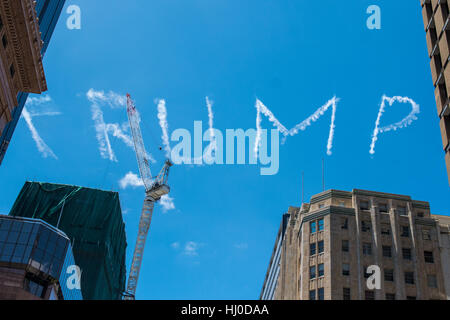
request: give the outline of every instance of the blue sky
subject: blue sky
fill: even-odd
[[[0,171],[0,213],[7,214],[26,180],[70,184],[119,191],[126,225],[128,243],[127,264],[131,262],[144,193],[141,187],[121,189],[119,182],[128,172],[138,172],[134,151],[117,138],[110,136],[117,163],[101,157],[87,92],[91,89],[121,94],[132,93],[141,114],[143,134],[147,149],[158,161],[151,167],[155,174],[163,164],[164,154],[157,149],[162,145],[155,99],[165,98],[170,132],[178,128],[193,130],[193,122],[200,119],[206,129],[208,119],[205,96],[213,100],[214,126],[220,130],[255,128],[255,98],[260,99],[286,127],[290,128],[305,119],[335,95],[338,99],[332,156],[325,154],[330,124],[330,110],[309,127],[280,146],[280,168],[277,175],[260,176],[260,166],[250,165],[174,166],[169,174],[175,208],[164,213],[161,206],[156,207],[146,248],[137,294],[137,299],[257,299],[260,292],[282,214],[301,201],[301,171],[305,172],[305,198],[322,191],[321,160],[326,159],[326,188],[349,190],[356,188],[409,195],[418,200],[429,201],[434,214],[449,214],[449,190],[419,1],[403,0],[304,1],[292,0],[275,1],[185,0],[155,1],[68,0],[66,5],[79,4],[82,14],[82,30],[69,30],[66,26],[67,13],[62,14],[44,61],[51,102],[27,107],[35,114],[49,111],[60,113],[50,116],[32,116],[32,122],[38,133],[57,158],[44,156],[38,149],[25,120],[21,118]],[[409,97],[420,105],[420,113],[408,128],[380,134],[374,156],[368,153],[382,95]],[[411,105],[396,103],[386,109],[381,126],[399,121],[411,111]],[[366,8],[374,3],[381,7],[382,30],[368,30]],[[122,124],[127,121],[125,109],[102,106],[105,122]],[[271,128],[271,123],[263,117],[262,128]]]

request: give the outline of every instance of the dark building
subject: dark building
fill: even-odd
[[[278,233],[276,239],[274,248],[272,254],[267,272],[265,278],[262,290],[260,296],[260,300],[273,300],[277,286],[278,281],[280,272],[281,254],[284,237],[287,226],[288,220],[289,222],[290,213],[285,213],[287,214],[283,214],[282,219]]]
[[[52,35],[66,0],[37,0],[36,7],[37,18],[39,19],[39,27],[43,44],[41,50],[41,55],[44,56],[49,44]],[[14,132],[29,94],[25,92],[18,92],[17,99],[18,105],[12,110],[11,115],[12,120],[6,123],[6,125],[0,134],[0,165],[1,165]]]
[[[14,204],[10,212],[10,216],[40,219],[64,232],[68,237],[72,245],[75,261],[82,271],[81,284],[83,299],[88,300],[117,300],[122,299],[126,281],[126,244],[125,226],[123,220],[118,193],[74,186],[44,183],[26,182]]]
[[[449,20],[450,2],[439,0],[421,0],[423,18],[429,57],[433,84],[435,89],[435,98],[437,106],[437,111],[443,144],[443,148],[449,181],[450,184],[450,99],[450,68],[449,64],[450,56],[450,31]]]
[[[75,272],[71,271],[75,265],[69,238],[64,233],[41,220],[6,216],[0,215],[0,300],[82,300],[81,290],[71,282],[70,276]]]

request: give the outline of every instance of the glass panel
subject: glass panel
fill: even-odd
[[[55,257],[58,259],[63,260],[65,255],[65,247],[58,245],[56,247],[55,253]],[[57,245],[58,244],[64,241],[58,241]]]
[[[17,243],[18,238],[19,236],[19,232],[13,231],[11,231],[8,235],[7,242],[10,243],[14,244]]]
[[[26,222],[24,223],[23,224],[22,232],[31,232],[31,231],[33,227],[33,223]]]
[[[25,251],[26,246],[21,244],[17,244],[14,251],[13,255],[20,258],[18,262],[20,261]]]
[[[321,219],[318,221],[319,223],[318,222],[319,226],[319,231],[325,230],[324,229],[324,221],[325,220]]]
[[[29,240],[30,233],[22,233],[24,232],[20,233],[18,240],[18,243],[23,244],[27,244],[28,242],[28,238]]]
[[[62,266],[63,262],[62,260],[54,259],[52,264],[50,268],[49,274],[55,278],[59,278],[59,273]]]
[[[14,249],[15,244],[6,244],[3,248],[0,258],[0,260],[5,261],[9,261]]]
[[[42,262],[41,271],[45,273],[49,273],[50,267],[52,261],[53,255],[49,253],[46,253]]]
[[[46,251],[50,254],[53,255],[55,251],[56,247],[56,245],[55,241],[52,241],[50,240],[47,245]]]
[[[22,227],[23,223],[22,221],[13,221],[13,222],[12,226],[11,231],[15,231],[20,232]]]
[[[38,248],[36,248],[33,254],[33,260],[34,260],[40,263],[43,261],[44,253],[44,251]]]
[[[0,230],[9,230],[11,225],[11,220],[5,220],[7,219],[0,221]]]
[[[0,228],[0,243],[5,242],[6,242],[6,240],[8,232],[7,230],[1,230]]]
[[[22,261],[22,263],[28,264],[29,262],[30,257],[32,249],[33,248],[31,244],[29,244],[29,245],[25,247],[25,250],[24,255]]]
[[[38,236],[38,247],[42,249],[45,249],[47,245],[48,240],[50,233],[49,229],[43,228],[39,231],[41,231]]]

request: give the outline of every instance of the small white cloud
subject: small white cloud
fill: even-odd
[[[248,248],[248,244],[246,243],[238,243],[233,246],[236,248],[242,250],[244,250]]]
[[[174,249],[179,249],[180,245],[180,243],[179,242],[175,242],[171,244],[171,247]]]
[[[171,210],[175,209],[174,198],[172,198],[168,195],[163,195],[165,196],[162,196],[159,202],[159,203],[162,207],[164,213],[170,210]]]
[[[184,254],[188,256],[197,256],[198,254],[199,244],[193,241],[190,241],[186,243],[184,248],[183,253]]]
[[[119,184],[122,189],[125,189],[130,186],[135,188],[138,187],[143,187],[144,185],[142,179],[136,174],[130,171],[119,181]]]

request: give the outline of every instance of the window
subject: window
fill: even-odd
[[[342,275],[347,276],[351,275],[350,274],[350,265],[345,263],[342,266]]]
[[[324,288],[319,288],[318,291],[318,300],[324,300]]]
[[[408,284],[414,284],[414,273],[412,272],[405,272],[404,277],[405,275],[405,283]]]
[[[318,253],[320,254],[324,252],[324,241],[322,240],[323,241],[319,241],[318,244]]]
[[[381,234],[384,235],[390,235],[390,225],[386,224],[381,224]]]
[[[366,290],[365,293],[365,300],[375,300],[375,295],[374,291],[370,290]]]
[[[431,240],[431,234],[430,230],[423,230],[422,232],[422,236],[423,240]]]
[[[424,217],[424,212],[419,212],[418,211],[417,216],[421,218]]]
[[[401,236],[404,237],[409,237],[409,227],[407,226],[401,226],[401,231],[402,229]]]
[[[326,207],[325,206],[325,204],[324,203],[320,203],[319,205],[319,209]]]
[[[437,279],[435,275],[428,275],[427,278],[428,287],[433,288],[437,288]]]
[[[388,208],[386,203],[380,203],[379,206],[379,212],[382,213],[386,213],[388,212]]]
[[[424,258],[426,263],[434,263],[434,261],[433,252],[429,251],[424,251]]]
[[[369,232],[371,228],[371,223],[368,221],[362,221],[361,224],[361,228],[362,232]]]
[[[311,243],[310,246],[310,256],[312,256],[316,254],[316,243]]]
[[[343,300],[351,300],[350,289],[351,288],[343,288]]]
[[[369,210],[369,202],[367,201],[361,201],[360,204],[360,210]]]
[[[404,260],[412,260],[412,256],[411,249],[409,248],[402,248],[402,255]]]
[[[392,269],[385,269],[384,272],[384,280],[386,281],[393,282],[394,280],[394,270]]]
[[[382,252],[384,257],[390,257],[388,258],[392,257],[392,251],[391,246],[382,246]]]
[[[3,22],[0,16],[0,32],[2,30],[3,26]]]
[[[3,34],[2,41],[3,46],[6,50],[8,43],[8,42],[5,34],[4,36]]]
[[[11,64],[10,69],[10,74],[13,79],[15,74],[15,69],[13,64]]]
[[[311,222],[310,223],[310,230],[311,234],[315,233],[317,231],[316,227],[316,223],[317,222],[313,221]]]
[[[324,229],[324,221],[325,220],[322,219],[318,220],[318,229],[319,231],[323,231]]]
[[[36,282],[35,282],[27,277],[25,279],[25,290],[38,297],[42,297],[42,296],[44,292],[44,287]]]
[[[347,240],[342,240],[342,252],[349,252],[349,241]]]
[[[316,291],[314,290],[310,290],[309,293],[309,300],[316,300]]]
[[[339,201],[339,206],[341,207],[345,207],[345,201]]]
[[[342,221],[341,225],[341,229],[347,230],[348,228],[348,218],[343,218]]]
[[[404,206],[398,206],[397,209],[398,214],[401,215],[407,215],[406,211],[406,207]]]
[[[391,293],[386,293],[385,298],[386,296],[386,300],[395,300],[395,294]]]
[[[416,300],[416,297],[414,296],[408,296],[407,295],[406,300]]]
[[[318,267],[318,275],[319,277],[323,277],[324,275],[324,264],[319,264]]]
[[[372,244],[370,243],[363,243],[363,254],[366,255],[372,255]]]
[[[310,279],[315,279],[316,277],[316,268],[315,266],[311,266],[310,269]]]

